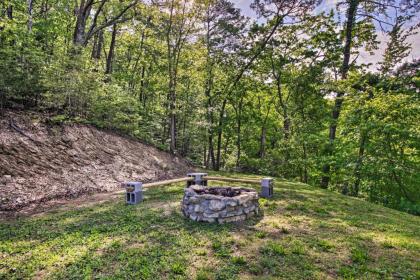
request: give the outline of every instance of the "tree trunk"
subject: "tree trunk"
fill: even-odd
[[[101,54],[103,45],[104,38],[103,35],[103,31],[101,30],[96,34],[94,38],[94,42],[92,52],[92,58],[96,60],[98,60],[101,58]]]
[[[141,70],[140,85],[140,90],[139,95],[140,103],[143,104],[143,107],[146,107],[146,98],[144,90],[144,86],[145,82],[144,82],[146,71],[146,66],[142,64]],[[144,55],[143,52],[144,41],[146,36],[145,35],[145,30],[143,29],[141,36],[139,51],[139,56],[137,61],[136,64],[138,63],[139,59]],[[146,26],[148,25],[151,19],[150,15],[147,20]],[[137,64],[136,66],[135,69],[137,68]]]
[[[206,141],[204,141],[203,154],[203,166],[207,166],[207,152]]]
[[[260,142],[260,147],[259,152],[258,154],[260,159],[263,159],[265,156],[266,137],[266,132],[267,130],[265,124],[266,123],[264,123],[261,129]]]
[[[8,5],[6,13],[8,18],[9,19],[13,19],[13,9],[12,5]]]
[[[177,153],[176,152],[176,119],[175,108],[176,96],[175,89],[173,88],[171,89],[170,90],[170,116],[170,152],[173,154]]]
[[[215,169],[216,171],[220,170],[221,162],[221,147],[222,141],[223,125],[225,109],[227,101],[226,97],[223,101],[219,116],[218,131],[217,142],[217,146],[216,165]]]
[[[214,131],[213,126],[214,120],[211,96],[211,89],[209,84],[206,87],[205,91],[205,95],[207,98],[206,106],[207,111],[208,129],[208,145],[209,145],[208,149],[209,159],[211,162],[212,169],[215,169],[216,166],[214,148],[214,140],[213,142],[214,135]],[[207,81],[207,83],[210,83],[210,81]]]
[[[238,171],[239,169],[240,164],[241,150],[241,122],[240,118],[238,118],[237,123],[237,143],[236,141],[237,151],[236,168]]]
[[[243,97],[241,97],[236,114],[237,116],[237,140],[236,142],[237,150],[236,169],[239,170],[240,161],[241,153],[241,117],[242,113]]]
[[[213,131],[211,131],[208,138],[209,142],[209,158],[211,162],[211,166],[213,170],[215,169],[216,165],[215,159],[214,146],[213,135]]]
[[[112,72],[114,53],[116,41],[117,28],[117,24],[115,24],[113,25],[112,36],[110,46],[106,63],[106,67],[105,74],[111,74]]]
[[[76,8],[76,12],[77,16],[76,23],[73,35],[73,42],[75,45],[82,46],[84,43],[85,38],[86,22],[90,12],[93,1],[93,0],[81,0],[80,4],[78,8]]]
[[[33,0],[27,0],[28,19],[28,31],[31,32],[32,32],[33,19],[32,16],[33,4]]]
[[[362,168],[366,145],[369,139],[368,136],[368,131],[366,130],[361,129],[360,138],[358,157],[355,168],[354,172],[355,180],[352,191],[351,190],[351,195],[356,196],[358,196],[360,187],[361,177],[361,168]],[[369,115],[362,115],[361,119],[361,123],[367,123],[369,120]],[[374,97],[373,93],[369,91],[368,100],[370,100],[374,98]]]
[[[288,141],[290,137],[290,133],[291,121],[288,115],[287,108],[283,108],[284,112],[284,119],[283,124],[284,138],[287,142]]]
[[[358,196],[359,192],[360,185],[361,179],[361,168],[363,163],[363,159],[365,150],[365,146],[367,139],[367,135],[363,132],[362,131],[359,147],[358,157],[355,168],[354,175],[356,179],[352,190],[351,191],[351,195],[354,196]]]
[[[287,101],[287,97],[285,101],[283,97],[281,78],[282,78],[282,73],[280,68],[277,72],[274,62],[273,57],[271,57],[271,61],[272,73],[274,77],[276,80],[277,91],[277,95],[279,100],[279,107],[281,107],[276,110],[280,113],[279,114],[283,116],[283,134],[285,142],[288,142],[290,136],[290,132],[291,122],[288,112]],[[286,164],[289,160],[289,154],[287,149],[286,152],[285,158]]]
[[[145,83],[144,78],[145,80],[146,69],[147,68],[143,65],[141,69],[140,86],[140,91],[139,95],[140,99],[140,103],[142,104],[145,109],[146,106],[146,97],[144,89]]]
[[[359,4],[359,0],[350,0],[347,12],[347,17],[345,37],[345,44],[343,52],[344,57],[341,72],[341,76],[342,80],[346,79],[350,65],[351,45],[352,45],[353,37],[352,31],[353,31],[355,17],[357,12],[357,9]],[[338,92],[335,101],[334,107],[332,113],[332,121],[330,125],[329,132],[329,142],[326,150],[328,156],[333,154],[333,148],[335,137],[336,139],[337,122],[340,114],[344,96],[344,92]],[[329,183],[330,179],[330,163],[326,163],[322,168],[323,174],[321,181],[321,188],[328,188]]]
[[[303,143],[303,149],[304,165],[304,169],[303,173],[304,171],[303,178],[303,183],[308,183],[308,178],[307,161],[307,149],[305,143]]]

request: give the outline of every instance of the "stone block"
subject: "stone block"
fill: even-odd
[[[219,212],[215,212],[217,213],[203,213],[203,217],[210,218],[218,218],[219,216]]]
[[[197,204],[201,201],[197,196],[193,196],[188,199],[188,203],[193,204]]]
[[[217,211],[219,211],[225,208],[226,205],[225,204],[222,200],[212,200],[209,202],[209,206],[210,210]]]
[[[263,178],[261,182],[261,197],[267,198],[271,198],[273,195],[273,179],[271,178]]]
[[[194,212],[199,212],[200,213],[204,211],[204,209],[202,209],[202,207],[198,204],[197,203],[194,207]]]
[[[238,205],[238,201],[234,199],[228,198],[230,199],[226,199],[226,205],[229,206],[236,206]]]
[[[248,218],[256,215],[255,211],[254,211],[247,213],[246,216]]]
[[[246,215],[240,215],[238,216],[229,217],[223,218],[219,218],[218,221],[220,223],[233,222],[237,222],[242,221],[246,219]]]
[[[225,216],[228,217],[237,216],[243,214],[243,209],[239,208],[241,209],[239,209],[232,211],[227,212]]]
[[[247,195],[243,195],[243,194],[239,196],[238,195],[237,199],[240,205],[243,205],[249,201],[250,201],[250,197]]]
[[[215,218],[211,218],[203,217],[202,220],[203,221],[211,223],[213,223],[217,220]]]
[[[250,206],[246,208],[243,209],[244,213],[248,213],[254,211],[256,207],[257,206],[253,205],[251,206]]]
[[[196,216],[198,215],[190,214],[189,217],[191,220],[196,221],[198,217]]]

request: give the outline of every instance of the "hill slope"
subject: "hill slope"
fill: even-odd
[[[184,218],[179,210],[183,193],[184,183],[147,190],[143,203],[132,206],[125,205],[123,194],[106,202],[73,209],[57,209],[50,213],[0,222],[0,279],[11,279],[169,279],[401,279],[419,279],[418,261],[420,257],[420,218],[357,199],[302,184],[276,180],[273,199],[260,199],[261,215],[243,223],[218,225],[193,222]],[[234,174],[222,174],[229,177]]]
[[[43,202],[57,198],[78,196],[85,193],[103,192],[117,189],[122,181],[129,180],[138,180],[146,182],[168,178],[185,174],[189,168],[188,164],[183,160],[155,148],[132,139],[84,125],[46,125],[41,115],[34,113],[24,113],[8,112],[4,118],[0,120],[0,189],[0,211],[15,210],[29,204]],[[11,125],[10,119],[14,120]]]

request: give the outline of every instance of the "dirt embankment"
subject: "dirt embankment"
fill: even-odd
[[[54,199],[73,198],[85,194],[114,191],[119,188],[121,182],[129,180],[149,182],[185,175],[191,167],[186,161],[128,137],[123,137],[117,134],[99,130],[91,126],[77,124],[71,125],[47,125],[41,115],[34,113],[26,113],[7,112],[5,116],[0,119],[0,211],[14,211],[29,205],[40,204]]]

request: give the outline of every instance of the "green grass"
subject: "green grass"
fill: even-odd
[[[418,279],[420,267],[418,261],[420,257],[420,218],[331,192],[296,183],[277,180],[274,199],[261,199],[261,215],[243,223],[218,225],[192,222],[181,216],[180,207],[184,184],[179,184],[148,191],[144,203],[132,206],[125,205],[123,195],[120,199],[72,210],[57,210],[40,215],[13,220],[1,221],[0,230],[0,279],[90,279],[94,278],[109,279],[337,279]]]

